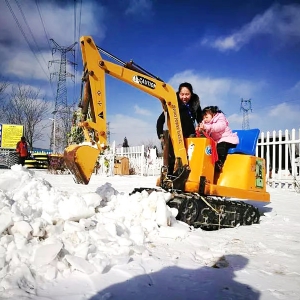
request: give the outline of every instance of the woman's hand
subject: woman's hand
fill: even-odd
[[[201,130],[205,130],[204,125],[203,123],[199,123],[198,127],[200,131]]]

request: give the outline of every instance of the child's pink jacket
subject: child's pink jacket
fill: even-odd
[[[210,135],[212,139],[218,143],[223,142],[227,142],[233,144],[237,144],[239,143],[239,139],[237,135],[237,134],[232,132],[228,125],[228,121],[223,113],[217,113],[212,119],[209,123],[202,123],[204,124],[204,128],[209,135]]]

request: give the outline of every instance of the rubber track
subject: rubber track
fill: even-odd
[[[196,228],[200,228],[204,230],[217,230],[223,228],[233,228],[239,225],[245,225],[258,224],[259,222],[260,214],[257,208],[242,201],[235,201],[224,199],[219,197],[205,196],[201,196],[196,193],[190,193],[172,192],[172,197],[167,204],[170,207],[175,207],[178,211],[177,219],[182,221]],[[153,191],[160,192],[167,192],[159,189],[141,188],[135,188],[131,194],[138,192],[147,191],[150,195]]]

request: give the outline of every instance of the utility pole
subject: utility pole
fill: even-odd
[[[52,133],[52,135],[50,141],[52,138],[52,149],[51,147],[51,143],[50,145],[50,149],[51,149],[53,154],[56,153],[56,134],[55,136],[56,130],[56,115],[57,111],[53,111],[52,114],[53,114],[53,118],[48,118],[53,122],[52,126],[53,124],[52,130],[53,128]]]
[[[55,141],[56,143],[56,150],[59,149],[61,150],[67,146],[68,139],[68,135],[70,132],[71,127],[72,109],[72,105],[69,105],[67,99],[67,95],[66,78],[69,77],[74,80],[74,75],[66,71],[67,63],[71,65],[75,68],[76,64],[74,62],[67,60],[67,53],[70,51],[75,59],[75,51],[74,46],[78,43],[76,42],[71,45],[67,47],[63,47],[59,45],[52,39],[50,39],[54,46],[52,49],[52,55],[57,51],[61,52],[61,56],[60,60],[55,60],[49,61],[49,67],[54,63],[59,63],[59,72],[52,72],[50,75],[50,80],[52,80],[53,76],[58,76],[57,88],[54,111],[55,111],[54,117],[55,121],[52,125],[52,132],[50,140],[50,148],[54,149],[53,148]]]
[[[242,129],[250,129],[249,120],[249,111],[253,112],[252,111],[252,108],[251,99],[245,100],[242,97],[241,101],[240,110],[241,110],[243,114]]]
[[[110,126],[109,128],[110,122],[108,122],[106,123],[107,127],[107,141],[110,146]]]
[[[110,146],[111,136],[112,135],[114,134],[114,132],[111,132],[111,129],[115,129],[110,127],[110,122],[108,122],[106,123],[107,129],[107,141]]]

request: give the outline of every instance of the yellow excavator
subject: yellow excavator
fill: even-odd
[[[259,133],[259,129],[243,130],[237,130],[240,142],[236,148],[230,149],[221,173],[215,173],[212,158],[212,143],[210,139],[205,137],[199,137],[183,138],[176,91],[171,86],[132,61],[128,62],[123,61],[96,45],[91,36],[83,36],[80,40],[83,64],[82,90],[80,103],[81,113],[81,119],[78,125],[83,129],[85,143],[68,146],[64,152],[64,160],[69,170],[74,176],[75,182],[88,185],[100,152],[107,147],[105,76],[109,75],[151,95],[160,101],[167,118],[168,129],[165,133],[164,165],[161,170],[161,174],[157,181],[158,189],[136,188],[132,193],[147,190],[150,194],[153,190],[170,192],[172,196],[167,204],[178,209],[177,219],[206,230],[211,230],[259,223],[260,214],[257,208],[247,202],[228,199],[231,198],[269,202],[271,197],[266,190],[265,173],[265,160],[255,156],[255,149]],[[176,162],[173,175],[168,175],[168,163],[167,156],[169,136],[173,146]],[[108,57],[111,61],[102,59],[100,52]]]

